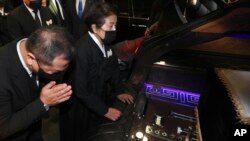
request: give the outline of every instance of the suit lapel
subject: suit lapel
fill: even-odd
[[[40,10],[41,19],[43,24],[43,26],[49,26],[54,24],[54,20],[52,19],[52,15],[49,14],[47,10],[49,10],[49,9],[42,7]]]
[[[43,14],[46,12],[42,12],[45,10],[42,8],[40,9],[40,13],[42,24],[42,26],[47,26],[48,24],[46,23],[47,17]]]
[[[58,11],[56,10],[58,10],[54,3],[52,2],[50,2],[49,7],[52,12],[54,15],[58,15]]]
[[[31,95],[33,94],[27,84],[29,84],[28,77],[29,77],[27,73],[26,77],[25,75],[22,75],[26,73],[24,72],[19,71],[19,72],[12,76],[15,76],[12,79],[14,83],[16,93],[17,97],[18,97],[23,100],[20,100],[20,102],[24,102],[23,104],[31,101],[33,96]]]
[[[95,2],[88,0],[86,0],[83,12],[82,17],[83,18],[86,13],[93,4]]]
[[[98,58],[103,58],[103,53],[99,47],[96,43],[90,36],[89,34],[88,36],[88,40],[90,40],[90,46],[92,47],[93,53],[93,54],[97,54],[95,56],[97,57],[98,55]]]
[[[89,2],[90,1],[86,0],[85,3],[82,16],[83,19],[84,14],[85,14],[89,7]]]
[[[12,55],[12,60],[10,64],[12,69],[11,70],[12,82],[15,84],[13,84],[17,97],[22,100],[18,101],[20,102],[25,102],[23,103],[29,102],[32,100],[32,99],[31,95],[33,94],[27,84],[29,84],[28,79],[29,81],[29,76],[25,69],[23,67],[17,53],[16,46],[16,42],[14,42],[12,46],[9,47],[13,47],[12,54],[10,51],[11,57]]]

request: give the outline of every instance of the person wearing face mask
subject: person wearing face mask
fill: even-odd
[[[133,96],[125,91],[119,78],[118,60],[111,47],[112,42],[116,39],[116,29],[117,17],[115,9],[107,3],[97,3],[92,6],[86,14],[85,21],[89,30],[87,34],[77,41],[76,46],[76,51],[75,68],[71,77],[71,81],[74,91],[71,107],[66,107],[64,111],[60,114],[61,120],[60,124],[61,130],[61,139],[64,141],[81,141],[85,140],[88,131],[96,127],[105,121],[117,121],[123,113],[118,109],[112,106],[112,101],[116,99],[126,104],[133,104]]]
[[[49,26],[54,24],[54,21],[52,13],[50,12],[48,8],[40,6],[42,5],[42,1],[40,0],[23,0],[23,4],[12,10],[9,14],[7,18],[7,27],[8,33],[10,36],[12,40],[16,39],[23,36],[28,36],[37,29],[43,26]]]
[[[70,62],[74,56],[74,51],[73,42],[68,33],[60,27],[42,27],[30,35],[29,38],[18,39],[0,48],[0,79],[1,77],[0,86],[0,141],[42,141],[41,122],[42,118],[47,117],[48,113],[54,106],[66,101],[71,97],[72,91],[72,86],[65,83],[57,83],[56,80],[62,77],[63,72],[68,68]],[[47,79],[47,83],[43,81],[42,78]]]

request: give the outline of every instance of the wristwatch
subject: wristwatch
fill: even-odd
[[[50,109],[49,105],[45,104],[43,105],[46,111],[48,111]]]

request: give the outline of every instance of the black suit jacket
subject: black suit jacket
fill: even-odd
[[[69,0],[65,2],[65,10],[67,14],[68,22],[68,27],[71,34],[72,32],[72,34],[76,41],[77,40],[81,38],[89,29],[87,29],[87,28],[84,21],[84,15],[93,4],[97,2],[102,2],[105,0],[86,0],[86,1],[83,13],[81,18],[78,17],[76,9],[76,0]]]
[[[85,105],[90,109],[94,111],[94,113],[104,116],[108,110],[108,103],[106,103],[107,98],[110,98],[106,95],[110,95],[107,90],[108,90],[107,83],[113,88],[114,96],[123,92],[123,88],[120,82],[119,75],[118,60],[116,56],[110,47],[105,47],[107,56],[110,56],[105,58],[102,53],[98,46],[90,36],[88,33],[87,35],[82,37],[77,43],[76,71],[74,80],[75,92],[76,95],[80,100]]]
[[[31,87],[32,82],[30,77],[26,70],[24,69],[18,56],[16,47],[17,41],[13,41],[0,49],[0,79],[1,77],[0,86],[0,140],[13,141],[42,141],[41,132],[41,118],[47,113],[42,103],[39,98],[39,90],[35,90],[35,89]]]
[[[40,27],[36,24],[36,23],[31,14],[25,6],[23,3],[22,5],[21,5],[10,12],[7,18],[7,21],[8,31],[10,35],[13,40],[18,38],[22,36],[28,36],[37,29]],[[49,9],[47,8],[42,7],[40,10],[41,19],[42,23],[43,26],[47,26],[51,24],[51,22],[49,23],[48,21],[52,21],[52,25],[54,23],[53,16]]]
[[[8,17],[4,16],[1,16],[0,14],[0,47],[1,47],[6,44],[11,40],[7,31],[6,18]]]
[[[111,47],[106,47],[107,51],[109,51],[109,58],[104,58],[102,53],[98,46],[88,34],[82,37],[76,44],[77,49],[76,53],[75,64],[72,68],[73,72],[71,75],[69,83],[73,86],[73,96],[71,100],[61,108],[60,122],[61,136],[62,141],[81,141],[85,140],[89,130],[90,131],[105,120],[104,116],[107,112],[110,105],[111,105],[110,101],[110,93],[106,92],[109,90],[107,86],[109,85],[114,91],[113,99],[116,98],[116,94],[124,92],[122,87],[119,82],[119,76],[118,61],[113,51],[111,56]]]

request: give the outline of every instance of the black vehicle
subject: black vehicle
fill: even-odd
[[[157,21],[161,22],[159,23],[160,28],[159,33],[165,32],[173,28],[186,23],[194,20],[200,17],[216,10],[222,7],[221,1],[213,0],[142,0],[105,0],[115,6],[118,11],[118,24],[117,22],[118,37],[117,42],[130,39],[134,39],[138,37],[144,36],[144,32],[151,27],[154,27],[154,25]]]
[[[250,104],[249,92],[250,72],[250,20],[249,16],[250,12],[250,3],[238,1],[222,1],[218,9],[201,16],[200,18],[190,20],[186,23],[170,30],[162,34],[158,34],[143,42],[136,55],[133,61],[131,73],[128,79],[128,90],[135,95],[136,100],[134,105],[123,105],[119,102],[118,107],[123,110],[123,116],[118,122],[103,124],[94,132],[89,136],[88,141],[172,141],[231,141],[244,140],[244,138],[240,138],[241,134],[237,134],[238,129],[249,129],[250,121],[250,116],[249,112]]]

